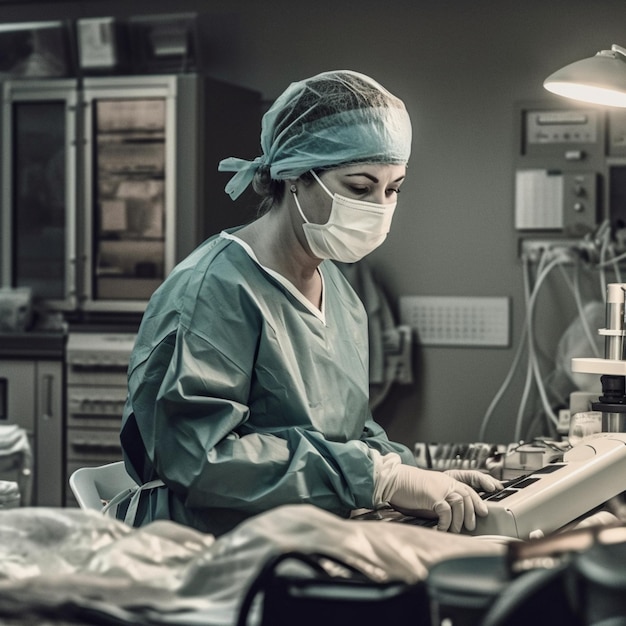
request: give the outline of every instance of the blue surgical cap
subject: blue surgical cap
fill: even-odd
[[[262,155],[252,161],[231,157],[220,161],[219,170],[236,172],[224,190],[235,200],[247,187],[260,167],[268,167],[272,179],[281,180],[295,178],[312,169],[326,168],[360,162],[375,163],[406,164],[410,156],[412,133],[410,119],[403,103],[370,77],[348,70],[324,72],[308,79],[292,83],[263,116],[261,131],[261,143]]]

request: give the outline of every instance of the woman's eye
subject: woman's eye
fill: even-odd
[[[350,186],[350,190],[355,194],[358,195],[363,195],[367,194],[370,190],[366,187],[356,186]]]

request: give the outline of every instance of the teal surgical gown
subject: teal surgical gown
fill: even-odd
[[[143,317],[129,365],[128,396],[122,421],[121,440],[126,468],[139,484],[161,479],[163,485],[143,490],[138,501],[135,526],[157,519],[169,519],[219,536],[246,518],[282,504],[307,503],[346,517],[354,508],[371,507],[374,488],[374,462],[368,450],[399,453],[405,463],[415,463],[408,448],[389,441],[383,429],[373,421],[368,404],[368,365],[367,318],[362,304],[338,268],[328,260],[319,266],[323,281],[323,308],[317,313],[271,272],[260,265],[242,243],[220,234],[204,243],[174,270],[154,294]]]

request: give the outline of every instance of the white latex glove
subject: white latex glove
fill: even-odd
[[[395,467],[394,475],[388,486],[388,494],[387,500],[392,507],[406,514],[420,516],[434,514],[438,519],[437,530],[459,533],[464,526],[470,531],[476,528],[476,515],[483,517],[488,513],[487,505],[472,488],[447,473],[419,468],[402,464]],[[478,484],[490,480],[492,485],[494,479],[486,475],[484,479],[472,475],[481,473],[473,470],[460,470],[464,477]]]
[[[457,480],[470,486],[476,490],[489,493],[500,490],[504,488],[502,483],[490,475],[480,471],[476,470],[451,469],[444,472]]]

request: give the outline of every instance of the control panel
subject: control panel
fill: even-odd
[[[542,148],[548,146],[557,146],[565,148],[564,157],[569,160],[577,160],[583,157],[577,149],[578,145],[587,149],[597,146],[599,140],[600,120],[598,111],[593,109],[585,110],[546,110],[529,108],[524,113],[524,126],[525,154],[555,153],[555,150]]]

